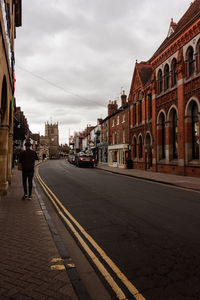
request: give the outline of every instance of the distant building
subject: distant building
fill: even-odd
[[[40,158],[41,160],[46,159],[50,159],[59,158],[59,134],[58,123],[53,124],[49,124],[48,122],[46,123],[45,124],[45,136],[40,136],[39,159]]]

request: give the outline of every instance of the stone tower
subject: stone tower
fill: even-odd
[[[45,136],[49,137],[49,158],[59,158],[59,137],[58,122],[54,124],[49,124],[48,122],[46,123],[45,124]]]

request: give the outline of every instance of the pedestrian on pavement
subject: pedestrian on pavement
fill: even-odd
[[[25,200],[27,197],[28,195],[28,199],[31,200],[32,192],[32,182],[34,174],[35,159],[36,160],[38,160],[38,157],[36,152],[30,149],[31,148],[31,144],[30,142],[26,142],[25,144],[26,150],[21,152],[19,158],[19,163],[21,163],[22,167],[22,180],[24,192],[24,196],[21,198]],[[28,180],[28,190],[29,194],[27,194],[27,178]]]

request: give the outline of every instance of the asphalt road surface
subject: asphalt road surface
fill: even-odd
[[[73,216],[94,239],[146,299],[151,300],[200,300],[200,194],[195,192],[137,179],[113,174],[94,168],[78,168],[63,160],[52,160],[40,165],[39,174],[44,181]]]

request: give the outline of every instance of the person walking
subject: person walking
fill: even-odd
[[[29,200],[31,200],[32,192],[32,182],[34,174],[35,159],[36,160],[38,160],[38,157],[36,152],[30,149],[31,148],[31,144],[30,142],[26,142],[25,144],[26,150],[21,152],[19,158],[19,163],[21,163],[22,167],[22,180],[24,192],[24,196],[21,198],[24,200],[28,197]],[[29,194],[27,194],[27,179],[28,181],[28,190]]]

